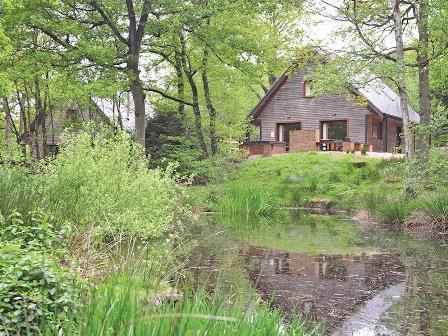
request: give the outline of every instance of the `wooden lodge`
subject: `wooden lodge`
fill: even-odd
[[[259,136],[254,140],[249,140],[243,144],[249,155],[269,155],[278,153],[302,151],[326,151],[330,150],[349,151],[360,151],[364,146],[366,151],[383,152],[399,152],[402,144],[402,123],[401,106],[399,96],[380,80],[373,80],[364,87],[352,90],[351,95],[362,97],[366,104],[361,104],[347,95],[339,94],[329,94],[324,96],[314,97],[312,87],[305,77],[311,66],[306,66],[290,74],[283,74],[250,113],[251,123],[259,128]],[[409,106],[410,120],[417,124],[420,120],[420,116]]]

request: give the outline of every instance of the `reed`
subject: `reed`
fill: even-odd
[[[424,199],[422,205],[422,210],[430,217],[431,221],[431,225],[445,232],[448,230],[448,193],[440,193],[433,196]]]
[[[309,330],[303,321],[295,319],[288,325],[283,324],[283,320],[281,312],[266,305],[261,305],[254,302],[245,302],[235,297],[225,299],[215,296],[211,296],[203,290],[192,294],[187,292],[179,302],[166,302],[159,306],[154,301],[154,296],[151,292],[147,292],[141,287],[136,288],[131,279],[114,279],[102,287],[93,291],[88,302],[82,310],[65,323],[63,330],[65,335],[97,335],[101,336],[118,335],[130,335],[134,336],[147,335],[208,335],[212,336],[239,335],[315,335],[318,330]],[[45,335],[57,335],[58,329],[46,329]]]
[[[247,216],[254,215],[267,215],[273,213],[275,209],[279,206],[280,202],[278,198],[267,191],[244,184],[232,184],[228,187],[227,196],[220,204],[220,211],[226,214],[233,215],[243,215]]]

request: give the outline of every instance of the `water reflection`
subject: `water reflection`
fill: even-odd
[[[341,222],[338,218],[303,216],[297,219],[292,218],[269,226],[260,224],[237,231],[233,228],[224,226],[215,221],[208,222],[201,228],[204,232],[195,236],[212,237],[201,242],[192,261],[191,274],[194,284],[211,291],[229,289],[231,294],[239,290],[250,292],[253,287],[263,299],[282,309],[288,317],[297,313],[328,325],[328,332],[338,336],[355,335],[448,335],[448,254],[446,248],[441,248],[439,243],[417,241],[409,236],[388,232],[358,230],[352,223]]]
[[[359,304],[366,301],[382,290],[404,281],[405,277],[404,268],[397,256],[392,255],[375,253],[351,256],[335,255],[326,255],[322,254],[316,257],[305,254],[291,253],[278,250],[264,248],[248,244],[240,253],[244,256],[245,266],[251,282],[265,300],[272,300],[274,305],[281,308],[286,312],[296,312],[332,326],[336,325]]]

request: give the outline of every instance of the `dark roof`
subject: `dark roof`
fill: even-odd
[[[392,89],[379,79],[374,80],[364,87],[353,91],[364,97],[373,108],[380,113],[402,119],[400,98]],[[279,78],[251,112],[249,116],[255,119],[259,116],[263,109],[285,82],[289,78],[288,73],[289,69]],[[410,121],[418,123],[420,122],[420,116],[409,105],[409,113]]]

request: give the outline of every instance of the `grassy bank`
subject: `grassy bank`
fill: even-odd
[[[285,155],[259,158],[252,160],[244,161],[227,180],[218,185],[214,185],[194,187],[190,190],[194,200],[207,204],[207,202],[202,202],[202,198],[208,198],[211,202],[215,201],[212,208],[219,210],[218,204],[222,197],[230,203],[235,189],[250,189],[252,195],[258,195],[260,199],[268,195],[281,206],[289,207],[294,206],[298,207],[305,206],[313,199],[325,198],[337,202],[340,208],[349,209],[356,207],[359,203],[360,195],[368,191],[379,187],[386,192],[391,193],[402,191],[402,171],[401,162],[387,163],[379,159],[366,157],[357,157],[351,154],[343,154],[337,155],[311,152],[309,153],[293,153]],[[365,162],[365,166],[359,168],[355,167],[358,162]],[[235,203],[244,203],[238,199]]]
[[[385,160],[364,156],[342,153],[310,153],[293,153],[244,161],[227,179],[219,184],[189,188],[192,200],[205,208],[231,215],[267,215],[279,207],[308,207],[312,203],[323,200],[332,202],[335,208],[347,210],[364,210],[374,215],[381,220],[397,226],[403,225],[418,211],[425,222],[438,230],[447,231],[448,197],[445,192],[448,185],[443,171],[431,178],[435,166],[442,168],[448,155],[444,152],[438,152],[430,156],[427,174],[415,168],[413,173],[416,177],[416,191],[414,197],[408,197],[406,190],[406,170],[411,168],[402,160]]]
[[[294,320],[287,326],[282,326],[283,319],[280,310],[272,309],[266,304],[258,304],[250,298],[246,299],[235,296],[227,299],[213,295],[201,290],[194,292],[185,292],[182,299],[176,303],[168,301],[159,305],[154,303],[155,299],[154,293],[145,291],[142,287],[137,287],[126,278],[117,277],[93,291],[87,304],[79,310],[64,323],[64,335],[131,335],[135,336],[144,335],[209,335],[213,336],[238,335],[264,335],[268,336],[285,335],[313,335],[302,321]],[[45,335],[60,335],[58,331],[48,326],[45,330]]]

